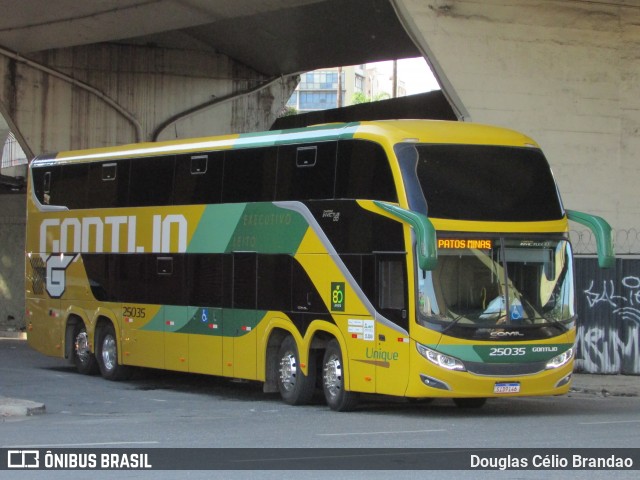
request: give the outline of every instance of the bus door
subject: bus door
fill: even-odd
[[[376,349],[367,352],[367,356],[375,362],[376,368],[376,392],[382,394],[390,394],[395,395],[405,390],[408,382],[410,349],[409,335],[400,330],[408,331],[408,319],[406,257],[405,253],[389,253],[385,252],[375,254],[376,276],[376,302],[377,311],[385,318],[377,320],[374,343]]]
[[[253,252],[234,252],[232,256],[233,265],[232,288],[232,309],[225,309],[223,323],[223,372],[225,376],[250,379],[255,379],[257,374],[257,352],[256,327],[259,320],[259,316],[256,310],[257,294],[257,254]]]

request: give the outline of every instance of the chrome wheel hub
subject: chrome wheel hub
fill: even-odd
[[[280,360],[279,372],[280,382],[282,386],[287,392],[292,390],[295,385],[297,373],[297,364],[295,356],[291,352],[287,352]]]
[[[117,355],[116,344],[114,337],[108,334],[103,341],[101,354],[104,366],[107,370],[111,370],[115,367],[117,359]]]
[[[337,396],[342,389],[342,368],[340,360],[337,355],[333,355],[325,362],[323,369],[323,380],[326,391],[333,397]]]
[[[87,332],[83,330],[76,336],[75,343],[75,350],[77,358],[79,359],[81,363],[85,363],[89,361],[90,353],[88,338]]]

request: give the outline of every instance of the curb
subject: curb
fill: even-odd
[[[15,339],[26,340],[27,336],[26,332],[20,331],[4,331],[0,330],[0,339],[4,338],[7,339]]]
[[[46,408],[44,404],[27,400],[15,399],[3,397],[0,397],[0,417],[15,416],[29,416],[38,415],[46,413]]]

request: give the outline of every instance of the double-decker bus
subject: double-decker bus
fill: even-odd
[[[265,392],[279,392],[287,404],[305,404],[321,389],[330,408],[340,411],[354,409],[361,393],[418,398],[449,397],[459,406],[479,407],[490,397],[554,395],[568,392],[573,366],[576,316],[572,252],[568,237],[568,220],[584,223],[597,233],[601,266],[612,264],[611,228],[600,218],[564,209],[547,160],[533,140],[511,130],[468,123],[399,120],[326,125],[293,130],[142,144],[39,156],[30,164],[27,203],[26,319],[29,345],[44,354],[67,358],[84,374],[99,373],[110,381],[127,378],[133,366],[217,375],[263,382]]]

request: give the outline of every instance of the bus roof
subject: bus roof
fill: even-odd
[[[433,120],[383,120],[347,123],[336,123],[312,126],[304,128],[177,140],[142,143],[41,155],[35,158],[33,163],[40,165],[47,164],[53,161],[67,163],[83,162],[136,157],[142,157],[244,148],[252,148],[312,142],[343,140],[355,138],[376,141],[382,144],[391,145],[402,142],[448,144],[476,144],[538,147],[536,143],[530,138],[520,133],[504,128],[468,122],[457,122]]]

